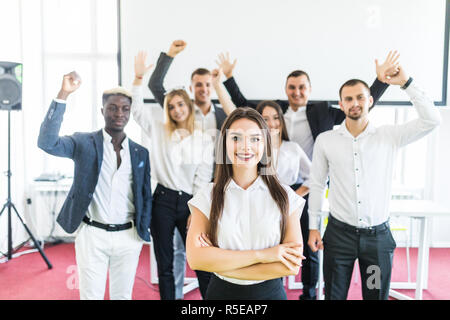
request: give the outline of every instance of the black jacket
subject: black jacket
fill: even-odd
[[[330,101],[316,101],[307,103],[306,110],[306,115],[314,141],[320,133],[333,129],[334,125],[340,125],[345,118],[345,113],[340,109],[332,107]],[[257,102],[247,100],[241,92],[233,76],[224,82],[225,87],[229,93],[234,104],[238,107],[242,107],[246,106],[256,108]],[[374,100],[373,106],[378,101],[389,85],[381,82],[377,78],[370,88],[371,94]],[[284,100],[275,100],[280,106],[284,114],[286,112],[289,106],[288,102]]]
[[[164,80],[170,66],[173,60],[173,58],[162,52],[159,57],[155,68],[149,80],[148,86],[153,95],[158,103],[162,106],[164,105],[164,100],[166,91],[163,85]],[[219,132],[224,121],[227,117],[223,109],[213,104],[215,109],[216,127]]]

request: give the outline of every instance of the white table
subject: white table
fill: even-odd
[[[439,205],[433,201],[423,200],[391,200],[390,205],[390,215],[408,217],[420,220],[419,249],[417,261],[418,262],[416,282],[391,282],[391,288],[389,295],[397,299],[406,300],[415,300],[394,290],[395,289],[415,289],[415,299],[420,301],[423,297],[423,289],[427,289],[428,281],[429,245],[428,232],[428,223],[430,218],[437,217],[450,216],[450,210]],[[323,253],[321,249],[319,252],[319,268],[318,299],[322,300],[324,298],[323,287]],[[328,210],[324,210],[321,216],[320,231],[323,236],[325,228],[323,219],[328,215]]]
[[[67,239],[74,237],[76,233],[72,234],[67,233],[56,223],[56,215],[59,211],[66,196],[69,191],[72,184],[72,179],[62,179],[58,181],[33,181],[30,186],[31,209],[30,212],[25,211],[25,216],[22,218],[29,228],[36,240],[40,241],[42,249],[44,249],[45,241],[50,236]],[[55,216],[49,210],[42,205],[47,203],[47,197],[51,194],[55,202],[54,212]],[[29,249],[31,250],[21,251],[14,254],[13,257],[17,257],[28,253],[37,252],[37,249]],[[53,235],[50,231],[53,225],[55,227]],[[6,259],[1,259],[0,264],[9,260]]]
[[[50,230],[52,225],[55,225],[55,233],[58,237],[73,238],[77,233],[70,234],[66,233],[56,222],[56,216],[59,212],[72,184],[73,180],[71,179],[63,179],[58,181],[34,181],[30,187],[30,197],[32,201],[30,216],[28,217],[30,221],[32,230],[36,239],[43,241],[50,235]],[[54,207],[53,209],[48,208],[49,200],[49,196],[53,197]],[[53,217],[51,210],[55,210]]]
[[[395,298],[405,300],[413,300],[413,298],[400,293],[392,289],[415,289],[415,299],[420,301],[423,297],[423,289],[427,289],[428,283],[429,248],[428,223],[430,218],[437,217],[450,216],[450,210],[441,206],[434,202],[426,200],[392,200],[390,206],[390,210],[391,216],[401,216],[408,217],[419,220],[420,224],[419,245],[417,264],[417,271],[416,282],[391,282],[391,289],[389,295]]]

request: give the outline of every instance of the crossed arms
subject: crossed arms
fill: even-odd
[[[301,232],[299,220],[300,218],[300,209],[295,210],[289,217],[287,223],[287,230],[283,243],[277,246],[260,250],[228,250],[219,248],[213,246],[206,235],[209,228],[209,221],[203,213],[197,208],[193,207],[191,222],[187,237],[186,246],[186,250],[188,262],[191,268],[195,270],[202,270],[210,272],[214,272],[227,277],[248,280],[266,280],[278,278],[289,275],[294,275],[298,274],[301,262],[304,258],[302,254],[303,250]]]

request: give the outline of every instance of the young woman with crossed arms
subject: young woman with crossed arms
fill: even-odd
[[[263,117],[270,129],[273,145],[273,157],[278,179],[283,183],[290,186],[299,195],[307,199],[309,191],[309,178],[311,167],[311,162],[304,150],[295,142],[289,140],[288,132],[281,107],[274,101],[266,100],[260,102],[255,108]],[[304,289],[300,298],[305,297],[316,297],[314,280],[318,275],[315,271],[318,261],[307,244],[306,239],[304,239],[303,255],[306,256],[301,270]],[[236,108],[224,86],[221,81],[223,74],[221,69],[217,69],[212,71],[213,79],[213,84],[221,104],[224,110],[227,114],[231,113]],[[308,223],[301,223],[301,227],[302,235],[308,234]],[[308,202],[306,201],[301,216],[308,216]]]
[[[230,114],[223,125],[216,151],[216,173],[214,183],[210,183],[196,194],[188,203],[191,211],[191,221],[187,238],[187,260],[192,269],[213,272],[207,291],[207,299],[287,299],[281,279],[284,276],[298,274],[302,259],[302,239],[299,220],[305,201],[287,186],[280,183],[274,172],[271,159],[272,155],[271,139],[267,125],[261,115],[255,110],[248,108],[238,108]]]

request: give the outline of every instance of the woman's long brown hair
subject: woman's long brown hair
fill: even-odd
[[[210,217],[209,237],[214,246],[218,246],[218,224],[223,213],[224,205],[225,190],[232,178],[233,172],[231,161],[227,158],[226,143],[227,131],[234,122],[240,119],[247,119],[254,122],[262,129],[264,144],[264,151],[262,159],[258,164],[258,173],[261,177],[268,188],[281,213],[281,221],[280,225],[281,235],[281,242],[284,239],[289,210],[289,205],[287,192],[281,185],[275,173],[272,163],[272,152],[271,139],[268,126],[260,114],[252,108],[237,108],[226,119],[221,129],[221,133],[217,143],[216,156],[216,166],[214,184],[212,191],[212,199]]]

